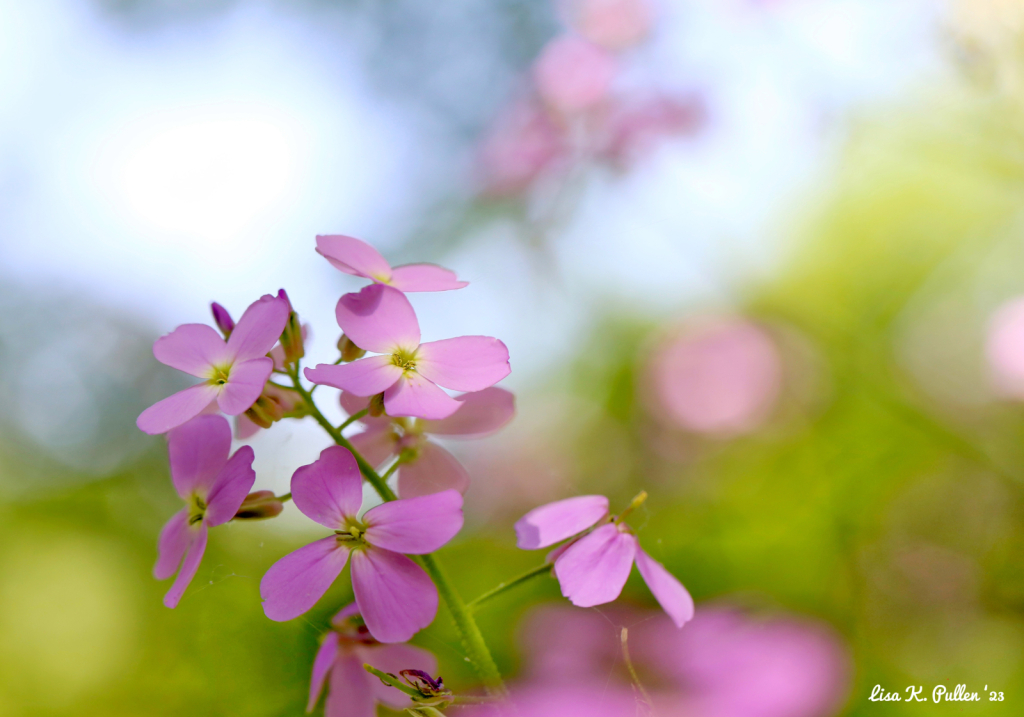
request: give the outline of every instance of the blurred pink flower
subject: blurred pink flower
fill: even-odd
[[[617,69],[617,63],[614,57],[603,49],[575,35],[564,35],[550,41],[536,61],[533,70],[534,81],[539,96],[551,107],[562,114],[571,115],[593,108],[607,100]]]
[[[331,265],[345,273],[370,279],[375,282],[385,284],[404,292],[427,292],[453,290],[467,286],[468,282],[458,280],[454,272],[434,264],[422,263],[405,265],[393,268],[375,248],[359,239],[343,235],[318,235],[316,251],[326,258]]]
[[[567,23],[583,37],[600,46],[613,51],[619,51],[638,44],[645,39],[650,31],[653,19],[653,11],[649,0],[565,0],[561,3]]]
[[[662,95],[615,102],[606,121],[604,144],[600,152],[607,160],[620,166],[627,166],[635,162],[668,137],[694,134],[703,126],[705,119],[705,108],[702,98],[697,94],[678,97]]]
[[[540,105],[531,99],[518,102],[498,115],[495,123],[486,136],[481,146],[478,160],[485,193],[497,196],[513,194],[523,191],[543,173],[568,155],[568,145],[562,131]]]
[[[1024,399],[1024,297],[1018,297],[1003,304],[992,316],[989,323],[986,345],[986,356],[994,387],[1004,397],[1016,399]]]

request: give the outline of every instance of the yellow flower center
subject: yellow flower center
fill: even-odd
[[[416,367],[416,351],[410,351],[400,348],[391,355],[391,363],[405,371],[414,371]]]
[[[203,499],[199,496],[195,494],[192,494],[189,506],[189,516],[188,521],[189,525],[193,525],[199,522],[203,519],[207,507]]]
[[[214,385],[221,386],[225,385],[229,381],[230,366],[217,366],[213,368],[213,372],[209,382]]]

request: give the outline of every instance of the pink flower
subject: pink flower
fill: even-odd
[[[988,333],[986,341],[986,355],[994,387],[1004,397],[1016,399],[1024,399],[1024,297],[1017,297],[1001,306],[993,315],[989,323]]]
[[[380,253],[370,245],[358,239],[343,235],[317,235],[317,250],[330,264],[344,273],[370,279],[376,283],[389,285],[403,292],[427,292],[453,290],[467,286],[468,282],[458,280],[454,272],[434,264],[424,263],[404,265],[392,268]]]
[[[351,575],[355,600],[371,634],[382,643],[404,642],[434,619],[439,601],[436,588],[423,570],[403,554],[427,554],[446,544],[463,527],[462,496],[454,489],[423,497],[402,499],[374,507],[359,518],[363,484],[354,456],[342,446],[326,448],[315,463],[298,468],[291,480],[293,502],[305,516],[333,530],[335,534],[305,546],[277,561],[263,577],[260,588],[266,615],[276,621],[288,620],[307,612],[334,582],[351,556]]]
[[[581,38],[571,35],[564,35],[549,42],[535,63],[533,74],[537,92],[544,101],[557,111],[571,115],[593,108],[606,100],[616,73],[617,65],[615,58],[605,50]]]
[[[358,605],[351,604],[339,612],[331,621],[333,630],[325,636],[314,661],[307,712],[313,711],[326,684],[329,684],[325,707],[325,717],[376,717],[376,704],[381,703],[397,712],[411,706],[411,701],[404,693],[383,683],[364,669],[363,664],[369,664],[384,672],[398,674],[404,670],[420,670],[432,674],[436,674],[437,662],[433,655],[425,650],[405,644],[385,645],[372,638],[358,613]]]
[[[463,405],[440,388],[472,392],[488,388],[510,374],[508,350],[500,340],[483,336],[466,336],[421,344],[419,325],[411,304],[402,292],[380,284],[372,284],[359,292],[344,295],[337,304],[336,317],[345,335],[360,348],[380,354],[341,365],[318,364],[314,369],[305,368],[305,377],[314,383],[330,385],[363,397],[373,396],[382,392],[386,411],[391,417],[414,417],[439,420],[452,414]]]
[[[702,99],[696,95],[679,97],[657,96],[616,102],[606,119],[605,136],[599,151],[600,155],[616,165],[628,166],[656,147],[658,143],[671,136],[692,135],[705,123],[706,110]]]
[[[437,435],[466,438],[482,437],[498,430],[511,420],[515,411],[513,394],[497,386],[477,392],[463,394],[454,399],[463,406],[449,417],[438,421],[399,419],[393,421],[385,417],[364,417],[365,431],[349,438],[359,453],[373,466],[379,466],[392,456],[402,456],[403,461],[398,471],[398,493],[402,498],[415,497],[452,489],[464,494],[469,484],[469,474],[451,453],[429,440],[427,435]],[[367,400],[343,391],[340,402],[350,416],[367,407]]]
[[[172,430],[167,434],[172,482],[178,494],[189,505],[169,520],[161,531],[158,542],[159,557],[154,568],[155,578],[163,580],[178,572],[178,576],[163,600],[168,608],[175,607],[197,571],[207,544],[207,529],[227,522],[235,516],[255,481],[255,474],[251,466],[254,456],[252,448],[245,445],[229,458],[231,431],[227,421],[221,416],[202,415]]]
[[[226,342],[210,326],[199,324],[184,324],[155,342],[153,352],[160,362],[205,380],[201,383],[162,400],[145,410],[137,420],[137,427],[149,434],[163,433],[199,415],[212,401],[216,401],[221,411],[229,415],[238,415],[248,410],[260,396],[273,368],[273,360],[266,356],[280,336],[288,320],[290,308],[285,298],[266,295],[248,307]]]
[[[634,562],[654,596],[678,628],[693,617],[694,608],[692,598],[680,582],[659,563],[645,553],[625,523],[601,521],[608,513],[608,500],[604,496],[590,495],[565,499],[536,508],[525,515],[515,525],[518,547],[529,550],[547,547],[569,538],[599,523],[604,522],[582,537],[554,551],[554,571],[565,597],[578,607],[590,607],[611,602],[619,596],[627,580]]]
[[[637,44],[645,38],[649,31],[652,23],[652,9],[648,0],[568,0],[563,3],[568,22],[583,36],[598,45],[611,50],[622,50]]]
[[[535,99],[520,101],[498,116],[480,148],[479,161],[481,179],[486,193],[497,196],[513,194],[523,191],[546,171],[568,157],[568,144],[562,128],[557,126],[547,112]]]

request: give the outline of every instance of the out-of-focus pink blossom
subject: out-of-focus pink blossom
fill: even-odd
[[[458,280],[454,272],[437,265],[424,263],[405,265],[393,268],[374,247],[358,239],[343,235],[318,235],[316,251],[326,258],[331,265],[345,273],[370,279],[375,282],[391,286],[403,292],[426,292],[452,290],[467,286],[468,282]]]
[[[546,171],[555,166],[568,155],[567,140],[562,130],[540,104],[531,99],[518,102],[500,114],[481,145],[478,162],[485,193],[496,196],[508,195],[523,191]]]
[[[534,65],[533,77],[538,94],[547,104],[562,114],[571,115],[594,108],[606,100],[616,73],[617,63],[614,57],[605,50],[582,38],[574,35],[564,35],[549,42]]]
[[[1005,303],[994,313],[990,319],[986,344],[986,356],[994,388],[1003,396],[1019,400],[1024,398],[1024,297],[1018,297]]]
[[[646,38],[651,28],[653,17],[653,11],[649,0],[562,0],[563,13],[569,26],[585,38],[600,46],[613,51],[623,50],[638,44]]]
[[[655,406],[668,421],[683,429],[704,434],[731,435],[751,431],[767,418],[775,404],[782,382],[782,361],[775,343],[767,333],[754,323],[741,319],[723,319],[692,326],[679,332],[661,346],[650,363],[649,386]]]
[[[660,95],[655,97],[616,101],[606,120],[605,139],[600,152],[609,161],[620,166],[627,166],[637,161],[667,138],[691,135],[698,131],[704,123],[706,113],[704,103],[698,95],[683,96],[679,97]]]

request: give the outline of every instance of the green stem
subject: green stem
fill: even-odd
[[[394,462],[382,476],[382,479],[386,482],[394,473],[400,467],[403,462],[400,458]]]
[[[424,696],[420,691],[404,684],[390,675],[364,662],[363,667],[367,672],[376,676],[384,683],[405,693],[415,699],[419,699]]]
[[[289,492],[281,496],[277,496],[276,499],[281,502],[286,502],[292,498],[292,494],[293,493]]]
[[[468,610],[473,611],[477,610],[480,605],[496,596],[525,582],[535,577],[549,573],[553,566],[549,563],[544,563],[506,582],[501,583],[493,589],[481,595],[467,604],[466,606]]]
[[[342,431],[350,425],[355,422],[359,420],[368,414],[370,408],[366,408],[352,415],[341,424],[338,428],[339,431]]]

